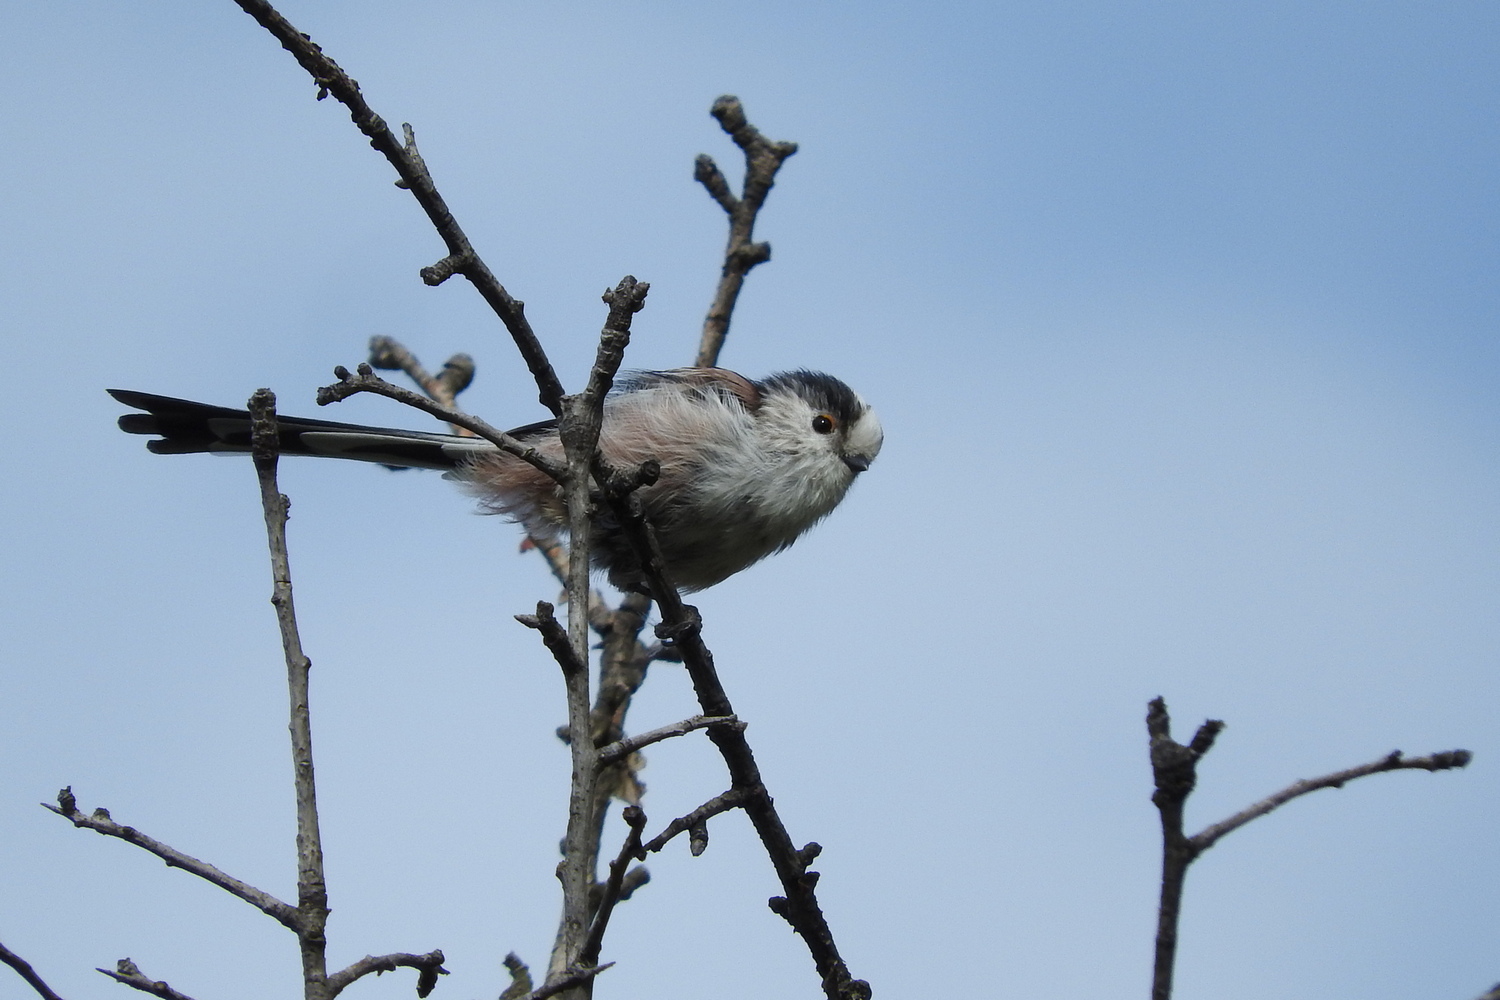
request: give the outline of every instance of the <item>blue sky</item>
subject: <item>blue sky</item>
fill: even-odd
[[[1389,753],[1473,749],[1467,772],[1384,775],[1300,801],[1216,845],[1189,876],[1178,997],[1472,998],[1500,977],[1497,558],[1500,554],[1497,239],[1499,10],[1486,3],[521,4],[370,2],[283,7],[354,76],[389,122],[410,121],[439,185],[489,264],[526,308],[569,387],[581,385],[604,312],[597,295],[627,272],[653,284],[627,364],[654,369],[688,362],[718,269],[723,216],[690,179],[693,155],[709,151],[733,174],[735,150],[706,113],[719,93],[737,93],[767,135],[798,141],[759,225],[775,259],[751,275],[722,361],[749,376],[805,366],[839,374],[879,409],[888,445],[840,510],[795,548],[697,597],[720,668],[795,840],[822,842],[820,894],[851,968],[885,998],[958,991],[1039,997],[1146,994],[1159,852],[1142,721],[1148,698],[1165,696],[1184,738],[1206,716],[1229,721],[1188,810],[1195,830],[1290,782]],[[278,46],[230,3],[55,3],[0,10],[10,52],[0,71],[7,136],[0,298],[8,351],[5,636],[0,934],[69,998],[118,991],[91,969],[125,956],[200,1000],[292,994],[299,976],[290,935],[251,908],[121,845],[75,831],[34,805],[68,783],[93,806],[286,897],[295,876],[280,661],[253,476],[247,462],[156,458],[114,429],[113,386],[236,403],[268,384],[293,414],[376,334],[396,335],[432,365],[462,349],[480,361],[467,406],[501,426],[537,419],[536,396],[501,329],[467,287],[425,288],[415,275],[443,250],[387,167]],[[297,595],[314,672],[315,733],[332,896],[331,961],[441,946],[453,971],[438,996],[496,996],[507,950],[543,966],[559,903],[552,872],[566,804],[557,669],[511,616],[556,593],[540,564],[438,477],[312,462],[286,466]],[[807,954],[763,904],[775,881],[743,818],[728,817],[702,859],[669,850],[611,926],[600,996],[818,996]],[[722,764],[691,737],[649,751],[647,811],[655,828],[723,789]],[[637,730],[693,714],[685,679],[661,665],[632,711]],[[424,418],[363,398],[318,416],[421,427]],[[409,996],[409,976],[362,981],[361,996]]]

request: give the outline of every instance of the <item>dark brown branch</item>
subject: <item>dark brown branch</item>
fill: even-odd
[[[610,864],[610,871],[591,923],[588,935],[580,952],[579,966],[591,967],[597,964],[604,935],[616,903],[621,899],[625,876],[632,860],[641,860],[644,856],[641,846],[641,834],[646,822],[645,813],[633,804],[623,810],[622,816],[628,827],[627,836],[617,856]]]
[[[62,1000],[35,971],[29,963],[0,942],[0,961],[14,969],[33,989],[44,1000]]]
[[[291,501],[279,491],[276,474],[280,448],[273,392],[260,388],[247,402],[252,422],[252,456],[258,479],[272,564],[273,590],[271,602],[276,612],[287,670],[297,826],[298,882],[298,920],[296,928],[302,959],[305,997],[309,1000],[328,998],[325,927],[329,911],[317,805],[312,746],[309,693],[310,661],[303,650],[296,621],[285,529]]]
[[[367,956],[344,969],[328,977],[328,995],[331,999],[356,980],[372,973],[378,975],[405,967],[419,970],[416,992],[419,998],[426,998],[435,987],[439,976],[448,974],[448,970],[441,968],[445,959],[441,949],[423,955],[397,953],[380,956]]]
[[[682,832],[702,827],[709,818],[743,806],[747,798],[746,792],[739,789],[731,789],[722,793],[686,815],[675,819],[659,834],[642,847],[645,852],[653,853],[661,851],[669,842]],[[696,856],[702,853],[702,849],[691,852]]]
[[[155,981],[144,975],[128,957],[119,961],[115,971],[98,968],[97,971],[121,983],[143,992],[149,993],[164,1000],[193,1000],[189,996],[176,990],[164,981]]]
[[[555,617],[553,604],[540,600],[535,615],[514,615],[518,622],[541,633],[544,644],[557,660],[565,675],[587,673],[587,663],[578,659],[572,646],[569,642],[567,632]]]
[[[668,739],[685,735],[693,731],[719,725],[735,725],[743,729],[746,724],[733,717],[712,717],[700,715],[614,742],[599,748],[599,757],[602,765],[613,763],[649,745]]]
[[[375,374],[369,364],[361,363],[354,374],[340,365],[333,370],[340,382],[318,389],[316,400],[319,406],[341,401],[359,393],[371,393],[395,400],[469,431],[504,451],[525,461],[560,482],[566,475],[565,468],[536,449],[495,428],[482,419],[443,405],[428,397],[388,382]]]
[[[404,141],[398,140],[380,116],[365,102],[357,83],[316,45],[263,0],[235,0],[242,9],[268,30],[313,78],[319,89],[319,100],[330,93],[347,107],[354,124],[369,138],[372,146],[388,159],[399,175],[398,185],[411,191],[448,249],[448,255],[436,265],[423,271],[423,281],[436,285],[457,272],[470,281],[507,328],[538,385],[540,402],[554,415],[561,414],[562,387],[524,313],[524,304],[510,295],[477,254],[438,191],[418,151],[410,125],[403,127]]]
[[[138,829],[120,824],[113,820],[107,809],[99,808],[87,815],[79,810],[70,787],[59,791],[57,806],[42,802],[43,807],[69,820],[75,827],[93,830],[102,835],[126,841],[160,858],[170,867],[178,868],[205,880],[256,907],[293,931],[298,931],[300,920],[297,909],[268,893],[231,876],[214,866],[185,854],[142,833]]]
[[[1387,771],[1415,769],[1433,771],[1463,768],[1473,756],[1466,750],[1447,751],[1417,758],[1405,758],[1398,750],[1375,761],[1320,777],[1299,781],[1189,838],[1183,831],[1183,808],[1197,781],[1196,763],[1208,752],[1225,723],[1213,719],[1203,724],[1187,746],[1175,742],[1170,736],[1170,718],[1162,698],[1150,702],[1147,718],[1151,760],[1156,788],[1152,798],[1160,813],[1163,835],[1163,873],[1156,942],[1152,1000],[1169,1000],[1171,995],[1182,898],[1187,870],[1195,859],[1228,833],[1300,796],[1324,788],[1336,788],[1358,778]]]
[[[1147,719],[1151,760],[1156,788],[1152,798],[1159,811],[1163,835],[1163,870],[1155,948],[1152,1000],[1168,1000],[1171,994],[1182,893],[1187,869],[1198,853],[1183,832],[1183,806],[1196,783],[1196,763],[1210,748],[1225,723],[1212,719],[1200,727],[1189,745],[1177,744],[1170,736],[1170,719],[1163,699],[1157,698],[1150,702]]]
[[[721,278],[705,321],[700,346],[695,364],[700,367],[712,367],[716,364],[728,331],[733,311],[745,277],[753,267],[770,259],[770,244],[752,242],[755,221],[783,161],[797,151],[796,143],[769,141],[748,121],[738,98],[726,94],[715,101],[711,113],[742,151],[745,158],[745,172],[741,195],[736,198],[714,160],[705,154],[696,158],[694,176],[729,216],[729,233]]]
[[[796,848],[762,780],[754,755],[741,728],[712,726],[707,733],[720,752],[730,772],[732,789],[745,797],[742,804],[764,846],[786,895],[772,898],[769,905],[801,935],[817,967],[828,1000],[864,1000],[871,995],[869,984],[853,978],[838,950],[815,894],[817,875],[807,870],[810,858]],[[714,666],[713,656],[701,638],[701,619],[695,608],[685,604],[665,572],[653,531],[641,514],[637,496],[610,499],[620,526],[636,552],[646,583],[657,600],[662,619],[656,630],[658,637],[671,644],[683,658],[703,715],[721,717],[735,714]]]

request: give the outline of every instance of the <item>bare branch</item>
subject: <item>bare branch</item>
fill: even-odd
[[[563,485],[569,522],[568,637],[574,663],[583,669],[564,669],[570,739],[571,772],[568,821],[564,838],[564,858],[557,871],[563,887],[564,910],[549,966],[548,985],[579,965],[592,917],[592,893],[597,871],[599,812],[598,789],[600,765],[593,739],[584,737],[591,729],[589,661],[590,552],[595,515],[590,483],[592,477],[606,493],[614,492],[616,476],[602,464],[597,447],[603,420],[603,404],[628,345],[633,317],[643,306],[649,286],[628,275],[602,297],[609,308],[585,391],[562,398],[558,429],[568,467]]]
[[[375,375],[369,363],[361,363],[353,374],[340,365],[333,372],[340,382],[318,389],[316,400],[319,405],[327,405],[361,393],[371,393],[392,399],[470,431],[504,451],[527,462],[559,482],[566,476],[565,468],[536,449],[495,428],[482,419],[443,405],[423,395],[393,384]]]
[[[252,456],[259,484],[271,558],[273,581],[272,603],[276,612],[287,670],[297,826],[299,920],[296,927],[302,959],[305,996],[310,1000],[326,997],[326,947],[325,928],[329,910],[317,805],[312,746],[309,689],[310,661],[303,650],[296,621],[285,529],[291,503],[279,490],[276,475],[280,447],[273,392],[261,388],[252,395],[247,405],[252,419]]]
[[[553,604],[539,600],[536,615],[514,615],[516,620],[527,627],[539,631],[547,648],[554,654],[565,675],[587,673],[587,663],[578,659],[572,646],[569,642],[567,632],[555,617]]]
[[[747,795],[743,790],[731,789],[722,793],[686,815],[675,819],[659,834],[642,847],[645,852],[655,853],[661,851],[665,845],[682,832],[701,827],[709,818],[744,805]],[[691,852],[696,856],[702,853],[701,849]]]
[[[624,880],[631,861],[641,859],[645,856],[641,848],[641,834],[647,821],[644,812],[636,806],[629,806],[623,810],[622,817],[628,825],[627,836],[617,856],[610,864],[610,872],[591,924],[588,935],[580,952],[579,965],[590,968],[597,964],[603,938],[616,903],[621,899]]]
[[[357,83],[316,45],[263,0],[235,0],[242,9],[268,30],[313,78],[319,88],[319,100],[330,93],[348,108],[353,121],[395,168],[399,176],[398,185],[411,191],[448,248],[449,254],[435,266],[422,270],[423,281],[436,285],[457,272],[472,283],[507,328],[537,382],[540,402],[555,415],[560,413],[563,389],[524,314],[524,304],[510,295],[481,260],[439,193],[418,151],[410,125],[403,126],[404,141],[398,141],[382,118],[365,102]]]
[[[388,336],[375,336],[370,339],[368,364],[377,369],[403,371],[433,400],[450,409],[458,410],[456,396],[470,386],[475,375],[476,367],[474,359],[464,352],[450,357],[439,374],[434,376],[427,372],[415,355],[400,342]],[[472,434],[467,428],[458,428],[459,433]]]
[[[293,931],[298,931],[300,919],[296,908],[259,889],[231,876],[214,866],[185,854],[140,832],[136,828],[122,825],[113,820],[108,809],[99,808],[87,816],[78,809],[71,787],[59,791],[57,806],[42,802],[43,807],[69,820],[78,828],[83,828],[130,843],[162,859],[169,867],[178,868],[203,879],[256,907]]]
[[[705,321],[695,366],[712,368],[717,362],[744,278],[753,267],[770,259],[770,244],[752,242],[755,221],[782,163],[797,151],[796,143],[769,141],[748,121],[738,98],[726,94],[715,101],[711,113],[745,154],[745,173],[741,196],[734,197],[723,174],[711,157],[699,154],[695,162],[694,176],[729,216],[729,232],[721,278]]]
[[[328,997],[334,997],[356,980],[372,973],[378,975],[403,967],[419,969],[416,991],[419,998],[426,998],[436,986],[438,976],[449,974],[442,966],[445,959],[441,949],[423,955],[397,953],[380,956],[367,956],[327,978]]]
[[[685,735],[693,731],[719,725],[735,725],[742,729],[747,725],[734,717],[714,717],[699,715],[691,718],[611,743],[598,749],[601,764],[613,763],[649,745],[668,739]]]
[[[1152,800],[1159,810],[1163,836],[1163,870],[1155,948],[1152,1000],[1169,1000],[1175,963],[1181,902],[1187,869],[1198,853],[1183,832],[1183,805],[1196,784],[1196,763],[1210,747],[1225,723],[1212,719],[1199,728],[1190,744],[1186,746],[1174,742],[1170,733],[1170,719],[1164,700],[1159,697],[1148,704],[1147,726],[1150,742],[1150,756],[1156,787]]]
[[[1320,777],[1297,782],[1190,838],[1183,833],[1183,805],[1197,784],[1196,763],[1209,751],[1225,723],[1213,719],[1201,725],[1189,745],[1178,744],[1170,736],[1170,719],[1163,699],[1157,697],[1149,704],[1147,719],[1151,759],[1156,788],[1152,799],[1160,811],[1163,836],[1163,871],[1155,954],[1152,1000],[1169,1000],[1172,989],[1182,897],[1187,870],[1194,860],[1226,834],[1298,797],[1322,788],[1338,787],[1359,777],[1388,771],[1416,769],[1434,771],[1466,767],[1472,756],[1467,750],[1448,751],[1418,758],[1405,758],[1398,750],[1370,763]]]
[[[1347,782],[1370,775],[1397,770],[1423,770],[1431,772],[1465,768],[1473,757],[1468,750],[1452,750],[1414,758],[1403,757],[1400,751],[1395,751],[1375,761],[1312,779],[1300,780],[1224,820],[1205,829],[1191,838],[1191,842],[1199,853],[1207,849],[1228,833],[1298,797],[1323,788],[1340,788]]]
[[[566,969],[551,978],[540,987],[525,996],[524,1000],[544,1000],[563,991],[589,983],[602,972],[612,967],[616,963],[610,962],[596,967],[580,969]]]
[[[786,894],[768,902],[803,938],[812,956],[829,1000],[863,1000],[871,995],[869,984],[853,978],[841,956],[815,894],[816,874],[806,870],[810,860],[796,848],[762,780],[754,755],[741,729],[726,726],[709,728],[708,735],[720,752],[730,772],[733,791],[743,796],[742,806],[751,819]],[[692,682],[703,715],[725,717],[735,713],[715,669],[712,655],[701,637],[701,618],[695,608],[685,604],[665,572],[653,531],[642,515],[638,498],[631,494],[623,499],[609,497],[619,523],[639,558],[643,576],[660,609],[662,621],[656,628],[657,636],[677,649]]]
[[[63,1000],[42,979],[28,962],[0,942],[0,960],[15,970],[33,989],[44,1000]]]
[[[174,989],[164,981],[155,981],[144,975],[130,958],[119,960],[115,971],[98,968],[97,971],[119,982],[143,992],[149,993],[164,1000],[193,1000],[193,998]]]

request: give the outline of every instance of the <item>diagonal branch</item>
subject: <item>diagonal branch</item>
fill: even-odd
[[[615,962],[611,962],[587,968],[568,968],[551,977],[540,987],[525,995],[524,1000],[542,1000],[567,990],[582,986],[590,985],[595,977],[613,966]]]
[[[643,846],[643,851],[653,853],[661,851],[669,842],[682,832],[697,829],[702,829],[709,818],[742,806],[746,799],[745,792],[735,789],[730,789],[683,816],[675,819],[659,834]],[[702,848],[696,848],[691,852],[696,856],[702,854]]]
[[[403,140],[398,140],[384,121],[364,100],[358,84],[308,37],[293,26],[265,0],[235,0],[242,9],[270,32],[313,78],[319,88],[319,99],[331,94],[347,107],[356,126],[369,138],[372,146],[386,157],[400,177],[397,185],[411,191],[448,249],[448,256],[422,272],[423,281],[435,286],[454,274],[462,274],[478,291],[507,328],[538,385],[540,402],[555,415],[559,414],[564,391],[524,313],[524,304],[510,295],[479,256],[439,193],[418,151],[411,126],[403,126]]]
[[[580,952],[579,963],[582,967],[591,967],[597,964],[603,938],[615,905],[621,898],[627,870],[632,860],[638,860],[644,856],[641,846],[641,834],[646,822],[645,813],[637,806],[627,806],[621,815],[628,827],[627,836],[617,856],[610,864],[610,871],[594,914],[587,937]]]
[[[169,867],[178,868],[203,879],[256,907],[293,931],[298,931],[300,919],[297,909],[268,893],[231,876],[211,864],[198,860],[144,834],[134,827],[122,825],[113,820],[107,809],[99,808],[87,816],[78,809],[72,790],[69,786],[58,793],[58,806],[42,803],[43,807],[69,820],[75,827],[93,830],[99,834],[123,840],[161,858]]]
[[[1404,757],[1400,751],[1395,751],[1377,760],[1316,778],[1300,780],[1224,820],[1207,828],[1189,839],[1198,853],[1206,850],[1228,833],[1298,797],[1325,788],[1340,788],[1349,781],[1375,774],[1399,770],[1423,770],[1431,772],[1463,768],[1472,760],[1472,754],[1466,750],[1452,750],[1414,758]]]
[[[370,364],[361,362],[354,374],[339,365],[333,371],[339,382],[319,389],[316,398],[319,406],[341,401],[359,393],[370,393],[392,399],[429,414],[472,433],[500,449],[525,461],[559,482],[566,476],[564,467],[535,448],[495,428],[482,419],[444,405],[434,399],[393,384],[375,375]]]
[[[0,961],[14,969],[33,989],[44,1000],[62,1000],[35,971],[29,963],[0,942]]]
[[[386,336],[371,337],[368,364],[377,369],[402,371],[416,383],[428,397],[451,409],[458,410],[456,396],[470,386],[475,375],[476,367],[474,359],[464,352],[450,357],[439,374],[434,376],[427,371],[413,353],[396,339]],[[459,428],[461,433],[473,434],[468,429]]]
[[[730,772],[732,790],[744,797],[742,805],[761,839],[786,895],[771,898],[767,903],[801,935],[816,965],[828,1000],[865,1000],[872,994],[868,983],[853,978],[839,952],[815,893],[817,873],[808,871],[813,851],[796,848],[763,782],[755,758],[741,728],[722,726],[708,729],[709,738],[716,745]],[[704,715],[722,717],[736,714],[715,669],[712,654],[701,638],[701,618],[694,607],[686,605],[664,571],[660,550],[650,525],[642,516],[638,497],[609,498],[621,527],[635,550],[651,593],[656,596],[662,619],[655,632],[681,655]]]
[[[194,999],[171,987],[167,982],[153,980],[143,974],[131,959],[126,958],[119,961],[115,971],[98,968],[97,971],[123,984],[165,1000],[192,1000]]]

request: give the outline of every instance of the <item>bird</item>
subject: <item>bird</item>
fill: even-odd
[[[598,448],[605,463],[623,470],[651,460],[659,464],[658,478],[638,491],[644,516],[652,523],[669,578],[684,592],[702,591],[791,545],[841,503],[856,477],[869,469],[883,445],[883,428],[873,409],[845,383],[830,375],[804,369],[777,373],[756,381],[721,367],[626,373],[605,400]],[[278,416],[281,453],[359,460],[391,467],[442,470],[477,499],[481,510],[520,523],[533,538],[549,542],[566,538],[569,516],[562,488],[534,466],[479,438]],[[157,436],[146,445],[156,454],[251,452],[249,411],[127,390],[108,390],[116,400],[139,411],[119,417],[119,427],[128,433]],[[595,516],[590,538],[593,565],[617,588],[648,593],[635,550],[608,511]],[[510,435],[560,463],[564,458],[556,419],[510,430]]]

